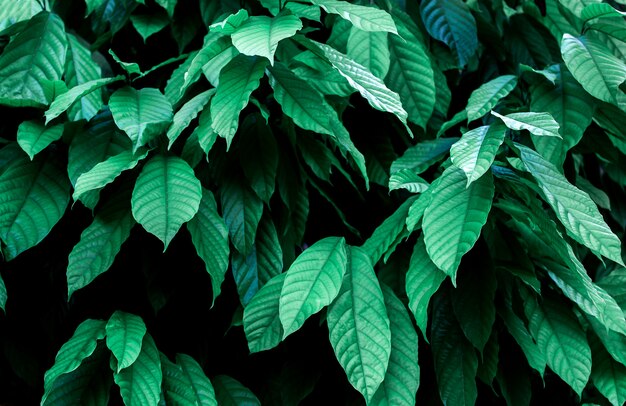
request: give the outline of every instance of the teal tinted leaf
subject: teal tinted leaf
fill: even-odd
[[[210,274],[213,294],[213,304],[220,293],[222,284],[228,267],[229,254],[230,250],[228,240],[228,230],[224,221],[220,216],[217,210],[217,205],[214,197],[212,193],[206,189],[202,189],[202,197],[198,211],[194,217],[187,224],[187,228],[190,232],[193,244],[198,254],[205,264],[206,271]]]
[[[391,288],[381,284],[384,299],[390,322],[391,340],[391,350],[389,364],[383,382],[374,395],[370,404],[381,406],[394,405],[414,406],[416,393],[419,385],[420,372],[418,362],[418,337],[408,313],[403,303],[396,297]]]
[[[209,109],[205,109],[200,114],[198,122],[198,125],[190,137],[195,136],[198,138],[198,142],[200,147],[207,157],[210,151],[219,136],[212,129],[211,117],[211,113]]]
[[[423,336],[426,337],[428,317],[428,307],[430,300],[433,295],[439,288],[446,276],[431,260],[427,253],[423,238],[421,236],[414,247],[406,277],[406,284],[405,288],[409,301],[409,307],[415,317],[416,323],[422,332]]]
[[[65,72],[65,81],[68,88],[73,88],[79,85],[96,80],[101,79],[101,68],[93,59],[89,47],[76,37],[67,33],[68,48]],[[72,120],[76,120],[83,119],[90,120],[96,115],[103,105],[102,95],[100,91],[94,91],[82,97],[74,104],[69,108],[68,117]]]
[[[184,222],[192,219],[198,211],[202,195],[202,189],[199,181],[195,176],[192,168],[183,160],[177,157],[157,155],[150,160],[143,168],[136,182],[131,199],[133,218],[149,232],[159,238],[164,244],[164,252]]]
[[[574,77],[588,93],[600,100],[618,105],[617,95],[619,91],[619,87],[626,79],[626,64],[621,60],[613,55],[603,46],[590,38],[582,37],[577,38],[565,33],[561,42],[561,53],[567,67]]]
[[[370,6],[363,6],[343,1],[329,0],[311,0],[311,3],[318,5],[327,13],[336,14],[342,18],[351,22],[356,27],[364,31],[382,31],[397,34],[396,28],[393,20],[387,12]]]
[[[169,17],[173,17],[173,16],[178,0],[155,0],[157,4],[158,4],[166,10]]]
[[[139,65],[135,62],[125,62],[120,59],[112,49],[109,49],[109,53],[113,59],[129,76],[134,74],[137,75],[142,76],[143,74]]]
[[[215,391],[211,382],[205,374],[201,366],[191,356],[184,354],[177,354],[176,359],[177,365],[181,367],[182,372],[187,381],[187,385],[191,387],[194,399],[198,406],[217,406]]]
[[[73,335],[59,350],[56,356],[54,365],[45,373],[44,380],[44,394],[42,400],[42,404],[45,402],[56,381],[63,375],[71,372],[77,369],[86,358],[93,354],[96,349],[97,341],[105,338],[105,321],[88,319],[81,323],[76,329]]]
[[[589,25],[588,29],[600,32],[623,42],[626,42],[626,27],[622,24],[615,24],[602,21],[602,22],[593,23]]]
[[[313,244],[297,257],[287,272],[281,293],[279,308],[280,319],[284,330],[283,338],[299,329],[310,316],[332,303],[339,292],[348,262],[347,255],[347,250],[344,238],[334,237],[327,237]]]
[[[172,120],[173,116],[172,106],[169,102],[158,89],[150,88],[146,88],[138,90],[129,87],[125,87],[112,94],[109,102],[109,106],[115,122],[117,126],[127,134],[133,143],[134,152],[149,142],[165,130]]]
[[[6,3],[0,12],[0,30],[22,21],[27,20],[39,12],[43,10],[43,5],[36,0],[27,0],[23,1]]]
[[[499,101],[508,95],[517,85],[517,77],[513,75],[504,75],[483,84],[479,88],[473,91],[466,107],[468,121],[470,122],[482,117],[495,107]]]
[[[213,378],[213,383],[217,401],[220,406],[260,406],[261,404],[257,397],[249,389],[233,378],[225,375],[219,375]]]
[[[584,7],[580,15],[582,20],[587,21],[596,18],[623,18],[626,14],[625,12],[621,12],[612,7],[610,4],[604,3],[592,3]]]
[[[427,190],[422,193],[414,203],[410,206],[406,220],[407,229],[410,233],[415,230],[423,216],[426,209],[430,204],[432,200],[433,196],[433,192],[436,188],[436,184],[437,186],[443,178],[439,177],[434,180]]]
[[[321,13],[320,8],[314,5],[310,5],[294,2],[288,2],[284,4],[285,8],[289,10],[295,15],[300,18],[308,19],[314,21],[320,22],[321,18]]]
[[[119,373],[121,370],[130,366],[136,361],[142,349],[142,343],[147,330],[142,318],[136,315],[120,311],[115,311],[106,324],[106,343],[108,347],[117,360],[117,368],[114,372]]]
[[[202,72],[206,78],[212,85],[217,87],[219,84],[219,74],[225,65],[236,56],[240,53],[235,46],[230,45],[230,41],[226,41],[229,46],[222,49],[212,58],[202,66]]]
[[[347,267],[339,293],[328,309],[327,319],[330,342],[337,358],[347,375],[349,381],[363,396],[368,404],[369,403],[385,377],[391,352],[391,330],[382,292],[371,263],[365,252],[357,247],[349,247]],[[288,287],[288,273],[282,292]],[[281,306],[283,302],[284,294],[281,298]]]
[[[130,19],[134,27],[143,39],[145,43],[148,38],[165,28],[170,23],[168,16],[164,13],[157,12],[152,14],[137,14],[131,15]]]
[[[542,376],[543,376],[547,363],[546,355],[537,345],[527,328],[524,321],[514,313],[510,306],[512,304],[509,300],[506,306],[498,306],[498,314],[503,321],[509,333],[515,340],[522,350],[530,367],[537,371]]]
[[[390,171],[393,174],[404,169],[411,169],[417,174],[424,172],[435,163],[443,158],[448,152],[452,144],[459,140],[459,138],[439,138],[434,140],[422,141],[406,150],[403,155],[392,163]]]
[[[483,126],[476,128],[464,133],[460,140],[451,146],[450,151],[450,156],[453,164],[462,170],[466,174],[468,186],[482,176],[488,171],[492,164],[498,151],[504,140],[506,132],[506,126],[497,123],[487,126]]]
[[[90,200],[89,192],[94,191],[98,191],[116,179],[123,171],[130,170],[137,166],[139,162],[147,156],[148,151],[139,151],[135,154],[128,150],[108,158],[104,161],[95,165],[93,168],[79,176],[74,186],[74,191],[72,196],[75,201],[81,200],[87,207],[89,204],[89,200],[84,200],[85,195]]]
[[[245,176],[248,180],[252,189],[265,203],[269,203],[275,189],[276,176],[278,165],[278,146],[270,127],[266,125],[259,115],[250,115],[245,119],[243,131],[243,141],[239,144],[240,152],[240,162]]]
[[[592,351],[592,364],[591,379],[599,392],[607,398],[612,405],[619,406],[626,403],[626,366],[620,364],[613,359],[607,352],[597,338],[593,337],[590,343]]]
[[[197,95],[183,105],[176,113],[173,117],[172,123],[167,130],[167,136],[169,140],[168,148],[170,148],[180,135],[198,115],[204,108],[216,91],[211,89]]]
[[[23,31],[16,36],[4,49],[0,59],[0,104],[19,107],[40,107],[48,105],[54,97],[54,82],[60,81],[64,70],[67,48],[67,41],[63,22],[58,15],[46,12],[41,12],[29,20]]]
[[[390,36],[389,41],[389,51],[391,60],[389,70],[385,82],[390,89],[398,93],[410,121],[424,128],[432,115],[435,105],[436,93],[433,69],[427,52],[416,34],[419,30],[409,16],[404,16],[396,18],[399,36]]]
[[[98,212],[92,223],[82,233],[79,241],[74,247],[69,255],[67,273],[68,297],[71,297],[74,292],[90,284],[95,278],[109,269],[121,247],[128,237],[135,222],[130,211],[129,198],[129,193],[123,193],[108,201]]]
[[[431,330],[431,337],[433,356],[440,397],[444,404],[455,405],[471,405],[475,403],[477,397],[476,376],[478,365],[478,360],[474,349],[464,336],[455,319],[448,299],[443,296],[438,296],[433,305],[433,318]]]
[[[586,317],[586,319],[590,324],[593,330],[600,340],[605,348],[614,360],[626,366],[626,336],[608,329],[604,326],[596,319],[592,317]]]
[[[187,73],[199,52],[195,51],[190,53],[188,57],[176,68],[175,68],[167,82],[164,91],[164,95],[172,105],[177,105],[187,89],[192,82],[198,79],[201,71],[201,65],[197,67],[196,77],[195,80],[191,77]],[[188,86],[183,86],[186,82]],[[187,83],[188,79],[190,83]]]
[[[467,187],[467,179],[463,171],[451,165],[442,175],[442,180],[433,191],[432,201],[425,211],[423,221],[424,240],[429,255],[433,262],[455,282],[456,278],[456,272],[461,261],[462,256],[470,250],[478,239],[482,228],[486,222],[491,206],[494,193],[494,186],[491,174],[487,173]]]
[[[529,321],[530,331],[538,346],[546,358],[548,366],[558,375],[580,396],[589,378],[591,371],[591,352],[584,333],[573,313],[560,302],[544,299],[540,306],[534,298],[524,301],[526,317]]]
[[[461,67],[465,66],[477,50],[478,44],[476,23],[467,5],[462,0],[427,0],[420,3],[420,13],[425,26],[429,34],[434,38],[445,43],[454,52]]]
[[[156,405],[160,397],[162,378],[162,372],[160,362],[160,354],[151,336],[146,334],[141,345],[141,352],[133,364],[119,372],[114,373],[114,377],[115,383],[120,387],[120,393],[125,405]]]
[[[277,275],[268,281],[253,297],[244,309],[243,324],[249,349],[251,353],[267,350],[276,347],[280,342],[283,335],[283,331],[279,316],[279,302],[284,281],[285,273]]]
[[[508,128],[519,131],[523,130],[527,130],[532,134],[536,136],[545,136],[561,138],[559,131],[560,126],[549,113],[537,113],[533,112],[517,113],[511,113],[505,116],[501,115],[495,111],[491,111],[493,115],[501,119]]]
[[[244,55],[238,55],[233,59],[221,70],[219,84],[215,96],[211,102],[211,109],[212,128],[217,134],[226,139],[228,150],[238,127],[240,113],[248,103],[251,93],[258,88],[267,62],[263,59]]]
[[[69,192],[70,184],[60,162],[52,154],[41,155],[31,162],[25,157],[10,165],[0,176],[0,238],[7,245],[3,251],[6,260],[12,259],[22,252],[36,245],[43,240],[64,213],[69,201]]]
[[[227,51],[233,48],[230,40],[228,37],[224,37],[219,33],[209,33],[206,37],[203,47],[195,55],[189,62],[188,66],[183,78],[184,80],[180,90],[181,95],[192,83],[197,81],[203,71],[203,67],[209,64],[212,60],[222,59],[221,56],[226,55],[231,51]],[[208,79],[214,86],[217,82]],[[215,74],[218,78],[219,74],[219,70]],[[224,64],[228,62],[228,58]]]
[[[17,137],[17,141],[23,151],[27,153],[31,160],[40,152],[53,142],[59,140],[63,133],[64,125],[56,125],[48,127],[36,121],[24,121],[18,126]]]
[[[232,33],[232,40],[233,44],[241,53],[251,56],[261,56],[267,58],[273,66],[274,60],[274,55],[280,41],[293,36],[296,32],[302,28],[302,23],[300,19],[293,15],[287,14],[275,17],[259,16],[251,17],[247,20]]]
[[[5,310],[6,303],[7,299],[7,292],[6,287],[4,281],[0,274],[0,309]]]
[[[72,88],[67,92],[56,97],[45,114],[46,118],[46,124],[60,115],[72,106],[79,99],[86,97],[91,93],[107,85],[123,79],[122,75],[114,78],[107,78],[94,80],[80,84]],[[99,106],[94,106],[94,109],[101,107]],[[94,116],[97,111],[92,111]]]
[[[554,166],[534,151],[521,145],[517,145],[520,151],[520,156],[525,166],[535,178],[544,193],[546,201],[550,204],[559,219],[571,235],[579,242],[593,250],[618,263],[623,264],[621,253],[621,242],[604,221],[597,207],[586,193],[581,191],[571,184],[567,180]]]
[[[224,180],[220,190],[220,194],[224,219],[229,230],[229,234],[234,247],[244,256],[248,255],[252,250],[256,235],[258,225],[261,219],[263,211],[263,202],[250,188],[243,180],[240,176],[233,176]]]
[[[89,0],[88,3],[98,3],[93,5],[91,19],[91,27],[95,34],[102,35],[110,31],[112,35],[121,30],[126,24],[130,16],[139,3],[135,0]]]
[[[247,20],[249,16],[248,12],[244,9],[240,9],[237,13],[232,14],[228,16],[221,21],[210,25],[208,29],[212,32],[221,33],[225,35],[229,35],[236,31],[236,29],[240,26]]]
[[[421,193],[428,189],[429,185],[426,181],[409,169],[403,169],[403,170],[396,172],[390,176],[389,183],[389,190],[405,189],[412,193]]]
[[[372,32],[364,31],[355,27],[352,27],[347,45],[347,55],[355,61],[363,66],[377,77],[383,79],[386,75],[389,69],[390,61],[390,54],[388,44],[388,34],[385,32]]]

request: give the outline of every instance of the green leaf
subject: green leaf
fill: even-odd
[[[219,84],[215,96],[211,102],[211,111],[212,127],[214,131],[222,137],[226,139],[228,151],[238,127],[240,113],[248,104],[251,93],[258,88],[265,69],[266,63],[265,59],[242,55],[238,55],[222,68],[220,75]]]
[[[213,382],[217,401],[220,406],[260,406],[261,404],[257,397],[246,387],[236,380],[235,379],[225,375],[219,375],[213,378]]]
[[[62,217],[69,201],[69,191],[70,183],[55,155],[49,154],[45,156],[40,155],[34,161],[30,162],[25,157],[10,165],[0,176],[0,233],[0,237],[6,246],[3,252],[6,260],[12,259],[24,251],[38,244],[46,237],[52,228]]]
[[[420,10],[421,16],[427,31],[434,38],[445,43],[455,54],[460,67],[465,66],[476,51],[478,47],[478,43],[476,23],[466,3],[460,0],[425,0],[420,3]]]
[[[128,367],[123,369],[119,372],[114,373],[114,377],[115,383],[120,387],[120,393],[125,405],[131,406],[140,405],[156,405],[160,397],[162,379],[162,375],[159,352],[152,338],[149,334],[145,334],[141,347],[141,351],[135,362]]]
[[[433,305],[433,318],[431,330],[431,338],[434,363],[440,397],[444,404],[453,405],[473,405],[476,401],[477,396],[476,377],[478,365],[478,360],[474,349],[464,336],[456,321],[448,297],[438,296]]]
[[[470,250],[478,239],[482,228],[486,222],[491,206],[494,193],[494,186],[491,174],[487,173],[467,187],[467,179],[463,171],[451,165],[442,175],[442,180],[433,191],[433,197],[431,202],[424,212],[423,227],[425,245],[431,260],[455,282],[456,278],[456,272],[461,261],[462,256]]]
[[[59,140],[63,134],[64,125],[56,125],[48,127],[36,121],[24,121],[18,126],[17,137],[17,141],[21,148],[27,153],[31,160],[33,160],[34,156],[45,149],[49,145],[53,142]]]
[[[510,129],[519,131],[523,130],[527,130],[532,134],[536,136],[545,136],[562,138],[559,132],[560,126],[549,113],[536,113],[532,112],[524,113],[511,113],[505,116],[501,115],[495,111],[491,111],[493,115],[501,119],[504,124]]]
[[[28,21],[25,28],[7,45],[0,57],[0,104],[18,107],[40,107],[48,105],[53,99],[55,91],[54,82],[60,81],[64,70],[67,48],[67,41],[63,22],[58,15],[46,12],[41,12]]]
[[[428,189],[429,185],[426,181],[409,169],[404,169],[391,175],[389,181],[389,190],[405,189],[412,193],[421,193]]]
[[[44,9],[44,4],[39,3],[37,0],[27,0],[23,1],[6,3],[0,11],[0,29],[4,29],[18,23],[29,19]]]
[[[439,139],[422,141],[417,144],[406,149],[402,156],[393,162],[390,169],[391,175],[405,169],[409,169],[413,171],[417,174],[421,174],[446,155],[450,149],[451,145],[460,139],[458,138],[437,138]]]
[[[626,79],[626,64],[621,60],[613,55],[603,46],[590,38],[584,37],[577,38],[565,33],[561,42],[561,51],[565,64],[574,77],[582,86],[588,92],[593,96],[606,102],[618,105],[617,95],[619,91],[619,87]]]
[[[274,62],[274,55],[280,41],[291,37],[302,28],[302,23],[300,19],[293,15],[288,14],[275,17],[259,16],[253,16],[248,19],[232,33],[232,40],[233,44],[241,53],[251,56],[261,56],[267,58],[273,66]]]
[[[187,355],[181,354],[177,355],[177,364],[173,363],[162,354],[160,360],[163,373],[163,394],[168,405],[170,404],[178,406],[194,405],[203,406],[217,406],[217,402],[212,384],[205,374],[200,366],[194,359]]]
[[[372,32],[364,31],[353,26],[348,39],[347,48],[347,55],[355,61],[364,67],[377,77],[383,79],[386,75],[389,69],[390,63],[390,53],[388,43],[388,34],[385,32]]]
[[[232,52],[232,48],[237,52],[232,45],[229,37],[223,37],[221,33],[212,33],[210,32],[205,39],[203,47],[190,61],[186,71],[183,75],[184,82],[179,90],[181,94],[193,83],[198,80],[202,71],[205,66],[209,65],[211,61],[222,60],[226,56],[226,60],[220,67],[220,69],[215,69],[213,80],[209,79],[209,82],[215,86],[218,83],[214,80],[219,76],[219,71],[230,59],[235,56]]]
[[[248,12],[244,9],[241,9],[235,13],[228,16],[219,22],[214,23],[209,26],[209,30],[212,32],[219,33],[226,35],[231,35],[240,26],[247,20],[249,16]]]
[[[193,398],[198,406],[217,406],[215,391],[211,382],[204,373],[202,368],[191,356],[184,354],[177,354],[176,359],[177,365],[181,367],[182,372],[186,380],[187,385],[192,388]]]
[[[626,14],[626,13],[618,11],[609,4],[605,3],[594,3],[585,6],[582,11],[580,15],[581,19],[586,22],[592,19],[597,18],[623,18]]]
[[[136,315],[120,311],[115,311],[106,324],[106,343],[108,347],[117,360],[117,368],[114,372],[118,374],[121,370],[130,366],[137,360],[142,350],[142,342],[147,330],[142,318]]]
[[[467,187],[477,180],[487,172],[491,166],[499,149],[503,142],[506,134],[506,127],[497,123],[486,126],[482,126],[471,130],[463,134],[460,140],[453,144],[450,149],[450,156],[453,164],[457,167],[463,170],[467,178]]]
[[[185,161],[178,157],[157,155],[147,162],[137,180],[133,191],[131,201],[133,218],[149,232],[159,238],[164,244],[164,252],[184,222],[192,219],[198,211],[202,195],[202,189],[199,181],[195,176],[193,170]]]
[[[131,230],[135,223],[131,213],[129,203],[130,193],[122,193],[110,200],[100,209],[93,221],[82,233],[79,241],[73,248],[68,258],[67,275],[68,299],[76,291],[90,284],[95,278],[109,269],[124,242],[128,239]]]
[[[0,308],[4,311],[6,311],[5,308],[8,296],[7,297],[7,292],[6,287],[4,281],[0,274]]]
[[[346,20],[350,21],[355,27],[364,31],[382,31],[397,34],[396,28],[393,20],[387,12],[370,6],[363,6],[343,1],[329,0],[310,0],[311,3],[319,6],[328,13],[335,14]]]
[[[595,318],[587,316],[586,319],[590,324],[593,330],[613,359],[621,364],[626,366],[626,336],[608,329],[604,326]]]
[[[433,295],[439,288],[446,276],[431,260],[428,255],[422,235],[420,237],[414,247],[407,272],[405,289],[409,300],[409,307],[415,317],[416,323],[422,332],[423,336],[426,337],[428,317],[428,307],[430,300]]]
[[[81,323],[76,329],[73,335],[59,350],[56,356],[54,365],[45,373],[44,380],[44,394],[42,398],[42,404],[44,404],[52,389],[56,381],[64,375],[77,369],[86,358],[93,354],[96,349],[97,341],[105,338],[105,321],[88,319]]]
[[[282,289],[286,273],[282,273],[275,276],[266,283],[252,298],[244,309],[243,324],[249,349],[251,353],[258,352],[274,348],[280,343],[283,335],[283,331],[279,316],[279,303]]]
[[[408,313],[403,303],[397,298],[392,289],[385,285],[381,284],[384,299],[390,322],[391,340],[391,349],[389,363],[383,382],[374,395],[370,404],[379,406],[396,405],[414,406],[416,393],[419,385],[420,373],[418,362],[418,338]]]
[[[275,189],[276,177],[279,156],[277,143],[274,135],[268,125],[263,122],[258,114],[253,115],[249,115],[244,122],[242,132],[243,141],[239,144],[240,162],[245,176],[248,180],[252,189],[265,203],[269,203]]]
[[[512,303],[509,299],[505,306],[498,306],[498,314],[503,321],[508,331],[522,350],[530,367],[537,371],[543,377],[547,362],[546,356],[542,350],[540,350],[521,318],[516,315],[511,308]]]
[[[101,67],[92,59],[92,54],[87,45],[73,35],[67,33],[68,48],[66,64],[65,79],[68,88],[74,88],[82,84],[96,80],[101,79]],[[76,103],[69,107],[68,117],[72,120],[81,120],[79,119],[91,120],[100,110],[103,105],[102,95],[100,91],[94,91],[79,99]]]
[[[232,176],[225,178],[220,190],[220,195],[224,219],[229,230],[229,235],[234,246],[242,255],[246,256],[251,252],[256,236],[257,228],[263,212],[263,202],[250,188],[243,180],[241,176]]]
[[[592,357],[592,364],[591,379],[598,391],[606,397],[612,405],[617,406],[626,404],[626,366],[620,364],[611,358],[598,339],[594,337],[591,341]]]
[[[390,323],[387,313],[382,292],[371,263],[365,252],[357,247],[349,247],[347,266],[339,294],[329,307],[327,319],[330,342],[337,358],[353,387],[358,390],[369,404],[385,377],[392,349]],[[283,291],[288,287],[289,274],[287,274]],[[284,294],[281,298],[281,310],[283,303]]]
[[[213,294],[213,304],[220,293],[222,284],[228,267],[230,250],[228,240],[228,230],[224,221],[220,216],[217,210],[217,205],[213,195],[209,190],[202,188],[202,197],[198,211],[194,217],[187,224],[187,228],[191,235],[192,241],[197,253],[205,264],[206,270],[210,276]]]
[[[626,28],[621,24],[614,24],[602,21],[602,22],[593,23],[588,26],[588,29],[602,33],[626,43]]]
[[[517,77],[513,75],[504,75],[483,84],[479,88],[473,91],[470,97],[466,107],[468,121],[470,122],[482,117],[495,107],[501,99],[505,98],[517,85]]]
[[[166,10],[169,17],[172,18],[177,4],[178,0],[155,0],[157,4],[158,4]]]
[[[112,49],[109,49],[109,53],[115,62],[126,72],[128,76],[135,74],[141,76],[144,74],[141,70],[140,66],[135,62],[125,62],[120,59]]]
[[[580,396],[588,381],[591,371],[591,352],[584,333],[573,313],[561,303],[545,298],[540,306],[534,298],[531,300],[524,300],[525,312],[528,319],[531,333],[537,344],[547,360],[548,366],[558,375]]]
[[[45,113],[46,119],[46,125],[52,120],[54,119],[70,108],[79,99],[83,98],[93,92],[105,86],[123,79],[123,76],[118,76],[113,78],[107,78],[94,80],[80,84],[72,88],[67,92],[62,94],[55,98],[49,108]]]
[[[402,17],[395,18],[400,36],[393,36],[389,39],[390,67],[385,81],[389,88],[398,93],[403,106],[408,113],[408,120],[424,128],[433,113],[436,97],[434,74],[428,54],[417,35],[419,30],[415,24],[409,16],[402,14]],[[400,13],[395,11],[396,16]]]
[[[211,98],[215,94],[215,90],[211,89],[197,95],[183,105],[176,113],[173,117],[172,123],[167,130],[167,136],[169,140],[168,148],[169,150],[180,135],[190,124],[206,106]]]
[[[133,143],[133,152],[135,152],[141,147],[145,145],[165,130],[171,123],[173,116],[172,106],[169,102],[158,89],[150,88],[145,88],[138,90],[129,87],[125,87],[112,94],[109,102],[109,106],[115,122],[117,126],[127,134]]]
[[[597,207],[585,192],[581,191],[571,184],[567,180],[552,164],[548,162],[537,153],[529,148],[516,144],[520,152],[520,157],[525,166],[535,178],[544,193],[546,200],[550,205],[559,219],[571,235],[579,242],[591,249],[620,264],[624,264],[621,257],[621,242],[604,221]]]
[[[348,263],[346,243],[344,237],[327,237],[310,246],[294,261],[287,272],[281,293],[279,308],[280,320],[284,330],[283,339],[300,328],[308,318],[333,302],[339,293],[342,282]]]
[[[166,13],[157,12],[152,14],[137,14],[131,15],[130,19],[133,25],[133,26],[143,39],[145,43],[149,37],[165,28],[170,22]]]

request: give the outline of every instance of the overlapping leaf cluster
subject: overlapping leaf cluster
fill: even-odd
[[[14,2],[0,11],[0,105],[9,118],[0,137],[0,242],[5,264],[30,254],[71,211],[88,209],[94,217],[66,257],[67,300],[92,288],[113,266],[125,267],[124,243],[132,238],[160,240],[166,254],[178,240],[192,246],[210,277],[212,297],[201,298],[216,310],[232,279],[241,308],[231,325],[244,335],[250,353],[279,351],[287,337],[298,336],[316,313],[347,383],[360,393],[359,401],[374,405],[413,405],[419,397],[420,374],[435,374],[438,395],[445,405],[473,404],[482,397],[499,396],[509,404],[529,404],[544,379],[558,377],[572,389],[565,393],[572,401],[626,403],[626,276],[621,243],[626,225],[626,157],[626,30],[624,2],[599,0],[483,1],[442,0],[359,2],[328,0],[287,1],[133,0],[32,1]],[[61,348],[43,380],[42,404],[107,404],[113,395],[127,404],[261,404],[256,394],[227,374],[208,377],[195,359],[180,353],[173,364],[158,348],[142,317],[118,310],[106,321],[87,318]],[[119,38],[140,37],[137,47],[164,42],[165,52],[144,56]],[[0,272],[0,307],[9,311],[13,293],[3,283]],[[315,379],[296,396],[299,402],[315,391]],[[369,223],[383,212],[391,212],[376,228]],[[73,7],[83,13],[80,22],[71,19]],[[328,209],[324,218],[315,217],[323,203]]]

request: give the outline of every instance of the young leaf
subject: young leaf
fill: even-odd
[[[228,266],[229,255],[228,230],[224,221],[220,216],[217,210],[217,205],[213,194],[209,191],[203,188],[202,191],[202,197],[198,211],[194,217],[187,224],[187,228],[190,232],[193,244],[198,254],[205,264],[205,267],[211,278],[211,283],[213,294],[213,304],[220,293]]]
[[[199,181],[195,176],[193,170],[185,161],[178,157],[157,155],[147,162],[137,180],[132,195],[131,201],[133,218],[149,232],[159,238],[164,244],[164,252],[184,222],[192,219],[198,211],[202,195],[202,189]]]
[[[114,372],[118,374],[121,370],[130,366],[136,361],[142,349],[142,342],[147,330],[142,318],[136,315],[120,311],[115,311],[106,324],[106,343],[108,347],[117,360],[117,368]]]
[[[167,136],[169,140],[168,147],[169,150],[179,136],[183,132],[205,107],[215,92],[213,88],[197,95],[182,106],[173,117],[172,123],[167,130]]]
[[[464,133],[460,140],[451,146],[450,151],[450,156],[453,164],[465,172],[467,179],[467,187],[477,180],[487,172],[491,166],[495,158],[497,152],[504,140],[506,132],[506,126],[496,123],[486,126],[482,126]]]
[[[433,262],[455,282],[456,278],[456,272],[461,261],[462,256],[470,250],[478,239],[482,228],[486,222],[491,206],[494,193],[494,186],[491,174],[487,173],[466,188],[467,179],[464,172],[454,166],[450,166],[441,176],[442,180],[433,191],[433,197],[431,202],[424,212],[423,227],[425,245],[429,255]]]
[[[491,111],[493,115],[501,119],[508,128],[519,131],[523,130],[527,130],[532,134],[536,136],[545,136],[562,138],[559,132],[559,125],[549,113],[536,113],[532,112],[524,113],[511,113],[505,116],[501,115],[494,111]]]
[[[169,102],[158,89],[150,88],[146,88],[138,90],[129,87],[125,87],[112,94],[109,102],[109,106],[115,122],[117,126],[127,134],[133,143],[133,152],[135,152],[141,147],[145,145],[165,130],[172,120],[173,116],[172,106]]]
[[[517,85],[517,77],[513,75],[504,75],[483,84],[479,88],[473,91],[466,106],[467,116],[468,121],[470,122],[482,117],[495,107],[499,101],[508,95]]]
[[[121,396],[126,405],[157,405],[161,392],[162,374],[160,362],[160,354],[152,338],[149,334],[145,334],[141,347],[141,351],[133,364],[126,368],[114,373],[114,377],[115,383],[119,386]]]
[[[225,375],[219,375],[213,378],[213,382],[217,403],[221,406],[239,406],[243,405],[250,406],[261,406],[260,402],[256,396],[249,389],[233,378]]]
[[[279,316],[279,302],[286,273],[282,273],[275,276],[266,283],[253,297],[244,309],[243,324],[249,349],[251,353],[258,352],[274,348],[280,343],[283,335],[283,331]]]
[[[573,237],[579,242],[593,250],[618,263],[623,264],[621,253],[621,242],[604,221],[602,216],[593,202],[588,195],[569,183],[565,177],[551,164],[534,151],[517,143],[520,153],[520,157],[525,166],[535,178],[544,193],[546,200],[554,210],[558,218]]]
[[[378,78],[384,79],[390,67],[390,52],[388,44],[388,34],[385,32],[370,32],[364,31],[353,26],[348,39],[347,48],[347,55],[355,61],[363,66]]]
[[[261,58],[242,55],[238,55],[222,68],[220,75],[220,82],[215,95],[211,102],[211,110],[212,128],[217,134],[226,139],[228,151],[238,127],[240,113],[248,104],[251,93],[258,88],[267,62]]]
[[[243,54],[251,56],[261,56],[267,58],[272,66],[274,63],[274,55],[280,41],[291,37],[302,28],[302,23],[300,19],[293,15],[287,14],[275,17],[259,16],[250,17],[232,33],[232,41],[234,46]]]
[[[359,247],[349,247],[348,264],[339,293],[329,308],[327,321],[330,341],[339,362],[343,368],[350,382],[363,396],[368,404],[383,381],[387,370],[392,349],[390,323],[385,306],[383,295],[369,258]],[[288,287],[288,273],[282,292]],[[281,310],[283,302],[284,294],[281,298]]]
[[[420,373],[418,362],[418,338],[408,313],[404,305],[396,296],[392,289],[385,285],[381,284],[384,299],[390,322],[391,340],[391,350],[389,364],[383,382],[374,395],[370,404],[380,406],[392,405],[405,406],[415,406],[415,397],[419,385]]]
[[[85,83],[101,79],[101,68],[92,58],[92,54],[88,47],[78,38],[71,34],[67,34],[68,46],[65,76],[65,81],[69,89],[74,88]],[[79,100],[69,107],[68,116],[71,120],[79,120],[81,119],[90,120],[101,110],[103,103],[101,91],[94,91],[78,99]]]
[[[53,142],[59,140],[63,134],[64,126],[60,124],[48,127],[45,126],[36,121],[24,121],[19,125],[17,133],[17,141],[20,146],[28,155],[32,161],[35,155],[43,150]]]
[[[333,302],[339,292],[348,263],[346,246],[344,238],[334,237],[328,237],[317,242],[305,250],[293,263],[287,272],[281,293],[279,308],[280,320],[284,330],[283,339],[300,328],[309,317]]]
[[[387,12],[373,7],[363,6],[343,1],[329,0],[309,0],[314,4],[319,6],[328,13],[339,15],[342,18],[351,22],[356,27],[364,31],[382,31],[397,34],[396,28],[393,20]]]

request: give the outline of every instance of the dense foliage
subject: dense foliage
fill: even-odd
[[[3,0],[0,9],[0,309],[0,403],[56,405],[285,405],[356,404],[383,405],[504,403],[512,405],[589,403],[623,405],[626,401],[626,278],[621,242],[626,225],[626,33],[625,0],[394,0],[368,1],[304,0]]]

